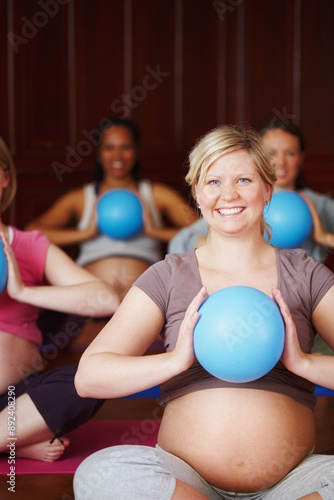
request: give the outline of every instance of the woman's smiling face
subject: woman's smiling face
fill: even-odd
[[[123,126],[112,126],[104,131],[102,142],[100,148],[100,155],[101,163],[106,174],[116,178],[120,178],[131,174],[133,168],[137,158],[137,151],[130,130]]]
[[[277,179],[275,186],[280,189],[286,189],[295,190],[295,182],[304,159],[304,153],[301,149],[300,143],[298,137],[288,132],[278,129],[273,130],[268,130],[263,136],[263,143],[265,147],[270,155],[275,168]]]
[[[220,231],[233,234],[252,227],[257,227],[259,231],[262,218],[264,206],[270,199],[271,191],[271,186],[265,184],[250,154],[245,150],[237,150],[237,151],[223,155],[213,162],[208,171],[203,186],[196,188],[197,201],[201,209],[202,214],[212,229],[216,228]]]

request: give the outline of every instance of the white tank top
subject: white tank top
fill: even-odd
[[[136,258],[151,263],[161,260],[162,254],[161,243],[157,240],[147,236],[142,231],[139,235],[128,240],[116,240],[107,236],[100,234],[96,237],[79,245],[79,254],[77,259],[77,263],[82,266],[87,264],[107,257],[118,256]],[[84,186],[84,208],[82,216],[77,226],[81,230],[87,228],[96,205],[97,196],[95,183],[91,183]],[[163,227],[163,222],[154,201],[151,183],[147,180],[143,180],[138,184],[140,194],[147,204],[154,224],[159,227]]]

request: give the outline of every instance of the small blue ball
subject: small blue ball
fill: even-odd
[[[308,206],[304,199],[298,193],[284,189],[273,194],[268,210],[264,209],[264,216],[265,220],[271,227],[271,236],[269,242],[272,245],[287,249],[292,248],[299,248],[311,233],[313,225],[312,215]]]
[[[283,318],[277,305],[269,296],[254,288],[243,286],[232,286],[217,291],[208,297],[199,310],[199,318],[194,330],[194,352],[199,362],[207,372],[218,378],[229,382],[238,383],[248,382],[260,378],[271,370],[279,360],[283,351],[285,330]]]
[[[142,230],[143,224],[143,212],[142,205],[138,196],[130,190],[120,188],[111,190],[103,194],[99,199],[97,203],[97,224],[100,232],[112,238],[122,240],[126,240],[135,236]]]
[[[8,274],[8,266],[7,259],[4,252],[2,241],[0,239],[0,293],[4,290],[7,284]]]

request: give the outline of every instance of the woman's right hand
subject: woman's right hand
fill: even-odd
[[[91,217],[88,225],[86,229],[84,230],[87,241],[88,240],[93,238],[96,237],[99,232],[97,222],[97,213],[96,204],[95,207],[92,212],[92,216]]]
[[[172,353],[173,361],[178,363],[180,366],[180,371],[186,370],[191,366],[195,359],[193,339],[193,331],[199,318],[198,310],[206,298],[207,294],[206,288],[202,287],[201,289],[192,301],[188,307],[183,320],[181,324],[177,341],[174,351]]]

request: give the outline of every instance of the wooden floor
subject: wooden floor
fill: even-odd
[[[9,499],[20,500],[74,500],[72,483],[74,474],[31,474],[27,475],[16,475],[16,489],[15,494],[8,491],[7,476],[0,476],[0,499],[5,500]],[[157,403],[155,399],[141,398],[107,400],[93,419],[102,420],[142,419],[162,416],[162,410],[157,414]],[[316,426],[317,430],[316,439],[316,453],[334,454],[334,397],[320,396],[315,411]],[[60,352],[57,358],[52,360],[47,368],[53,368],[54,366],[77,362],[81,355],[83,348],[80,341],[76,341],[72,347]],[[95,323],[95,329],[100,325]],[[87,342],[87,337],[83,338]]]

